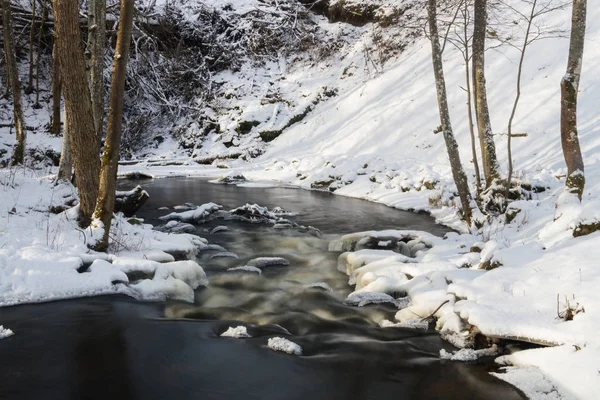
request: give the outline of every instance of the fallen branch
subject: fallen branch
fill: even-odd
[[[443,306],[449,302],[449,300],[446,300],[438,306],[432,313],[425,317],[421,318],[420,322],[421,321],[422,322],[431,318],[440,310],[442,306]]]

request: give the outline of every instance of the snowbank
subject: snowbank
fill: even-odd
[[[204,239],[188,234],[171,235],[153,230],[149,224],[131,224],[121,215],[114,219],[111,231],[113,235],[109,254],[94,252],[87,247],[102,235],[101,228],[79,229],[75,220],[76,208],[59,212],[66,199],[74,198],[73,188],[69,185],[61,184],[55,185],[49,176],[37,175],[29,171],[0,170],[0,178],[5,184],[0,202],[0,213],[5,216],[0,222],[0,306],[106,294],[125,294],[142,299],[163,299],[167,297],[193,302],[193,289],[208,284],[204,271],[197,263],[190,261],[175,262],[171,253],[194,255],[199,247],[206,246]],[[136,281],[132,282],[129,277],[137,275]]]

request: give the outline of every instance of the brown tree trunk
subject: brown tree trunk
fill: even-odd
[[[573,0],[572,25],[568,60],[566,73],[561,82],[561,139],[563,152],[567,168],[566,190],[578,196],[581,201],[585,184],[584,165],[579,143],[577,125],[577,101],[583,54],[586,24],[587,0]]]
[[[33,82],[34,60],[33,52],[34,46],[33,47],[35,32],[36,6],[36,0],[31,0],[31,9],[32,7],[31,14],[32,12],[30,28],[29,49],[29,75],[28,84],[25,90],[25,94],[31,94],[33,91]]]
[[[102,240],[97,244],[96,249],[103,250],[107,248],[110,227],[114,209],[117,173],[121,135],[123,108],[123,102],[127,62],[131,38],[134,7],[134,0],[121,0],[120,17],[117,40],[113,64],[111,87],[110,91],[107,134],[102,159],[102,166],[100,176],[100,188],[94,218],[100,220],[104,227],[104,234]]]
[[[437,22],[437,4],[436,0],[428,0],[428,19],[432,52],[432,60],[436,84],[436,89],[442,130],[446,144],[453,177],[455,183],[457,188],[462,205],[463,216],[467,224],[471,225],[472,213],[472,200],[466,175],[461,164],[458,146],[453,134],[450,118],[447,99],[441,47],[439,41]]]
[[[55,27],[55,34],[62,77],[69,77],[63,80],[63,90],[70,147],[73,158],[76,180],[80,201],[80,211],[79,222],[80,226],[85,227],[89,225],[95,206],[98,191],[99,173],[99,148],[94,126],[89,87],[86,76],[84,56],[81,44],[81,34],[79,24],[79,17],[78,2],[71,0],[53,0]]]
[[[476,189],[478,196],[481,192],[481,177],[478,160],[476,146],[476,139],[474,129],[474,124],[472,98],[472,93],[469,62],[471,57],[469,51],[469,34],[468,30],[469,20],[469,2],[465,2],[463,11],[463,37],[462,37],[464,48],[462,53],[465,64],[465,78],[467,98],[468,117],[469,129],[471,141],[472,161],[473,161],[476,181]]]
[[[486,187],[489,187],[493,181],[499,178],[498,165],[489,112],[487,97],[485,74],[485,42],[487,19],[487,0],[475,0],[474,5],[474,28],[472,45],[473,49],[472,60],[473,88],[475,100],[475,110],[482,156],[482,161]]]
[[[35,104],[36,108],[41,108],[39,101],[39,86],[40,68],[40,64],[41,46],[45,23],[48,16],[47,0],[42,0],[42,18],[41,23],[38,34],[37,48],[36,63],[35,61],[36,69],[36,74],[35,72],[36,80],[36,102]]]
[[[3,9],[3,33],[4,49],[6,64],[7,80],[13,94],[13,110],[16,138],[16,144],[13,151],[11,164],[15,165],[24,163],[24,159],[26,139],[26,134],[24,117],[22,103],[21,83],[19,78],[13,39],[12,20],[10,0],[1,0]]]
[[[60,71],[60,64],[57,50],[56,39],[53,44],[52,65],[52,90],[53,108],[51,133],[56,136],[60,136],[61,126],[61,100],[62,96],[61,85],[62,85]]]
[[[96,134],[100,142],[102,136],[104,109],[104,83],[103,79],[104,61],[104,54],[106,43],[106,0],[88,0],[88,38],[86,54],[89,71],[89,76],[91,92],[92,109],[93,113]]]

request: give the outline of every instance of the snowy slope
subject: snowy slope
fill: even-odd
[[[251,180],[290,183],[303,188],[335,188],[337,194],[368,199],[398,208],[428,210],[440,221],[464,233],[435,243],[432,250],[418,258],[419,264],[407,266],[381,257],[366,266],[365,282],[356,289],[364,292],[403,287],[411,297],[411,309],[427,316],[444,300],[451,300],[436,313],[439,328],[447,333],[462,330],[467,322],[489,337],[510,337],[561,346],[516,353],[502,360],[518,366],[536,366],[564,397],[594,399],[600,387],[600,297],[597,289],[600,284],[600,233],[573,239],[571,230],[576,222],[600,220],[600,78],[600,3],[589,1],[587,36],[579,98],[579,132],[586,170],[587,184],[581,208],[577,206],[555,221],[555,204],[564,184],[565,167],[559,137],[560,80],[566,67],[568,39],[556,38],[534,42],[528,51],[523,72],[523,92],[513,129],[528,135],[512,140],[516,178],[548,189],[530,200],[512,203],[511,208],[520,211],[510,224],[494,223],[471,235],[457,216],[451,195],[454,190],[442,136],[432,133],[439,124],[429,43],[423,38],[410,41],[400,55],[382,63],[378,61],[374,33],[388,32],[370,24],[357,28],[315,17],[322,30],[345,43],[333,57],[318,60],[282,58],[257,69],[248,65],[235,72],[223,72],[214,78],[223,81],[222,113],[217,116],[222,132],[211,132],[192,156],[218,158],[210,165],[199,165],[169,139],[148,159],[121,168],[119,173],[142,172],[159,178],[174,175],[207,176],[242,174]],[[37,274],[30,257],[48,248],[61,273],[77,268],[72,258],[85,250],[75,227],[69,227],[66,234],[48,234],[47,217],[35,213],[36,204],[47,206],[53,202],[46,176],[24,175],[15,181],[14,170],[4,170],[2,180],[5,193],[1,205],[0,296],[15,299],[15,265],[25,274]],[[486,65],[488,96],[500,163],[506,168],[506,126],[515,93],[518,53],[509,46],[487,51]],[[459,53],[448,45],[444,58],[452,120],[472,189],[474,185],[464,90],[464,66]],[[325,87],[336,94],[321,99],[304,118],[284,130],[280,137],[265,145],[258,134],[267,129],[281,129],[291,117],[317,100]],[[546,16],[545,24],[570,27],[570,8]],[[232,160],[218,157],[249,148],[265,151],[260,157]],[[556,317],[565,310],[567,300],[585,309],[568,322]],[[233,137],[240,121],[259,121],[246,136]],[[488,256],[503,265],[487,273],[475,269]],[[98,273],[98,287],[113,290],[112,279]],[[524,379],[514,378],[512,383],[524,385],[529,368],[510,371],[512,379],[522,371]],[[258,2],[248,0],[235,3],[239,12],[256,6]],[[489,242],[481,254],[465,251],[478,242]],[[411,313],[399,311],[396,321],[408,325]],[[275,92],[285,101],[275,103],[260,101]],[[163,165],[176,157],[182,166]],[[49,242],[54,236],[62,240],[60,247]],[[31,290],[27,279],[20,289]],[[223,144],[235,138],[234,148]],[[31,141],[47,141],[40,134]],[[458,269],[466,262],[474,269]],[[4,142],[13,139],[3,130]],[[174,244],[185,249],[189,242]],[[39,190],[27,190],[28,186],[39,186]],[[407,283],[406,274],[416,278]],[[9,212],[16,206],[16,216]]]

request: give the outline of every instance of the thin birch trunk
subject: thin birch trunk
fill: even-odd
[[[69,133],[68,124],[65,122],[63,131],[62,144],[61,156],[59,166],[58,179],[61,180],[70,181],[72,176],[73,163],[72,160],[69,141]],[[64,120],[67,121],[66,114]],[[60,123],[59,125],[59,131],[60,129]],[[64,112],[66,113],[66,109]]]
[[[471,143],[472,159],[475,172],[477,194],[481,194],[481,177],[478,160],[476,146],[476,138],[474,128],[474,121],[472,109],[472,93],[469,62],[471,57],[469,51],[469,46],[468,23],[469,22],[468,11],[469,3],[465,1],[463,12],[463,39],[464,49],[463,56],[465,63],[465,78],[467,97],[468,118]]]

